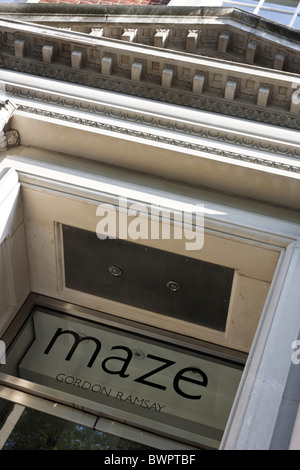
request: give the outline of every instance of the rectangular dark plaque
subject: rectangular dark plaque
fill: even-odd
[[[63,225],[63,237],[65,272],[65,283],[68,288],[83,292],[179,319],[221,331],[225,330],[234,271],[233,269],[184,256],[119,239],[108,239],[100,240],[94,232]]]

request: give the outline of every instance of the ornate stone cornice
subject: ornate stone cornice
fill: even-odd
[[[59,65],[53,66],[28,60],[21,59],[13,57],[0,57],[0,64],[5,69],[17,71],[30,74],[69,82],[131,95],[158,101],[166,102],[188,107],[237,117],[295,129],[300,129],[300,117],[298,113],[291,113],[287,108],[287,100],[278,103],[276,107],[260,106],[254,103],[237,100],[231,100],[222,97],[220,90],[224,89],[224,95],[226,88],[226,82],[222,87],[222,84],[216,85],[215,93],[194,93],[190,90],[173,87],[161,86],[143,82],[131,80],[126,77],[106,76],[99,73],[83,70],[76,70]],[[293,82],[291,81],[285,85],[285,92],[288,96],[288,101],[292,103]],[[261,91],[257,89],[257,97]],[[266,88],[261,87],[262,90],[268,89]]]
[[[20,105],[18,109],[20,111],[46,117],[52,119],[94,128],[142,139],[153,141],[157,144],[164,144],[195,151],[207,153],[219,157],[224,157],[231,160],[240,161],[271,168],[277,170],[300,174],[300,165],[294,161],[291,164],[286,161],[275,160],[271,158],[267,158],[257,155],[247,155],[243,153],[231,151],[224,148],[217,148],[200,143],[192,142],[180,135],[176,136],[166,136],[145,130],[141,130],[104,122],[67,114],[65,113],[24,105]]]
[[[15,99],[19,110],[25,110],[28,112],[38,114],[44,111],[39,111],[40,103],[48,105],[54,105],[58,107],[87,113],[91,113],[97,117],[106,117],[116,119],[127,122],[150,126],[157,129],[164,129],[178,133],[207,139],[214,141],[250,149],[262,151],[288,157],[296,158],[300,158],[300,145],[294,145],[285,141],[280,140],[277,136],[262,137],[251,133],[246,134],[238,129],[232,130],[228,129],[224,129],[220,126],[200,123],[195,121],[190,121],[181,117],[173,117],[169,114],[166,116],[162,113],[147,112],[147,109],[143,112],[133,108],[129,109],[120,102],[118,106],[106,103],[88,100],[88,98],[84,99],[74,96],[51,92],[37,88],[8,83],[6,86],[6,92],[8,96]],[[21,103],[24,99],[36,102],[36,107],[25,105]]]
[[[98,37],[61,30],[11,21],[0,20],[1,42],[0,65],[6,69],[93,87],[179,105],[296,129],[300,129],[300,103],[293,103],[293,96],[300,88],[300,79],[298,75],[233,62],[170,50],[164,48],[137,44],[126,40]],[[218,54],[223,54],[226,49],[227,33],[221,37]]]
[[[67,4],[61,2],[56,4],[0,4],[0,16],[3,18],[73,30],[90,34],[97,30],[97,36],[112,37],[116,39],[122,39],[123,29],[137,29],[136,42],[153,45],[154,37],[158,29],[166,30],[171,28],[168,40],[168,47],[186,47],[186,35],[190,33],[199,33],[200,27],[200,44],[205,45],[205,41],[211,46],[214,42],[218,43],[218,34],[215,38],[212,32],[212,28],[217,32],[225,33],[232,27],[236,27],[238,34],[250,33],[252,38],[261,39],[265,44],[276,43],[282,47],[287,46],[292,48],[299,47],[299,32],[261,17],[233,7],[197,7],[186,6],[182,7],[168,6],[101,5]],[[205,32],[203,27],[209,32],[210,39],[201,33]],[[231,46],[235,47],[232,40]]]

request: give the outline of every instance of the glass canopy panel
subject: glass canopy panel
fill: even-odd
[[[8,350],[6,364],[1,366],[0,375],[9,381],[11,376],[17,377],[27,390],[34,389],[36,393],[50,393],[54,400],[62,400],[79,405],[84,409],[92,410],[101,416],[107,416],[136,426],[190,443],[211,448],[218,448],[241,377],[243,366],[239,363],[209,354],[177,346],[138,334],[42,308],[36,307]]]

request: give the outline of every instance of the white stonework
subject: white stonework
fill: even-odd
[[[11,117],[15,109],[14,105],[7,99],[5,99],[5,91],[3,90],[4,91],[3,100],[0,100],[0,152],[6,150],[8,144],[7,139],[7,135],[5,132],[5,125],[7,124]],[[2,88],[5,88],[5,86],[2,82]]]
[[[121,8],[118,16],[102,8],[90,9],[98,14],[80,17],[70,6],[61,17],[61,5],[45,11],[43,18],[31,12],[30,7],[0,8],[1,60],[2,151],[0,157],[0,330],[4,332],[31,293],[111,314],[116,318],[156,328],[168,335],[182,335],[193,342],[205,342],[218,350],[233,350],[247,361],[220,449],[251,449],[296,448],[299,431],[299,395],[295,386],[298,370],[291,360],[291,345],[300,335],[299,304],[300,180],[299,101],[300,42],[289,29],[285,35],[271,24],[253,24],[253,18],[237,11],[225,15],[222,9],[205,7],[202,1],[185,13],[175,8],[177,0],[173,0],[168,9],[133,12]],[[116,205],[121,198],[149,206],[160,199],[173,211],[181,204],[204,203],[205,232],[204,247],[192,257],[234,269],[234,280],[226,329],[222,332],[163,315],[70,289],[65,285],[62,237],[62,223],[93,231],[96,227],[96,208],[100,203]],[[150,246],[186,256],[183,240],[159,240],[145,242]],[[293,413],[287,417],[284,410],[292,401]],[[7,396],[10,384],[6,377],[3,396]]]

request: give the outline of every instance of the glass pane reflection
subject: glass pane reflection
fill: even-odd
[[[150,447],[97,430],[72,422],[31,409],[25,408],[21,416],[17,421],[13,429],[5,443],[2,447],[2,450],[150,450]],[[10,414],[15,405],[3,399],[0,399],[0,433],[5,433],[5,427]]]
[[[300,29],[300,16],[297,16],[297,17],[293,26],[294,29]]]
[[[230,2],[223,3],[222,7],[234,7],[245,11],[252,12],[254,11],[254,7],[247,6],[236,4],[234,4]]]
[[[259,14],[259,16],[266,18],[281,24],[288,26],[292,18],[292,15],[284,13],[275,12],[273,11],[260,9]]]
[[[267,7],[269,7],[275,9],[287,10],[293,12],[295,11],[295,6],[289,6],[285,3],[287,2],[282,2],[278,3],[274,2],[267,2],[265,1],[262,6],[262,8]]]

